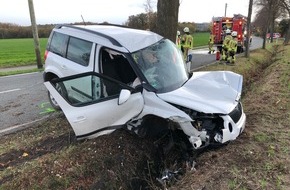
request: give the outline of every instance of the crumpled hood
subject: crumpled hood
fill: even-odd
[[[237,74],[233,72],[227,71],[215,71],[211,72],[194,72],[191,78],[181,87],[173,91],[167,93],[157,94],[160,98],[167,102],[171,103],[185,107],[190,108],[197,111],[207,113],[218,113],[227,114],[232,111],[237,104],[240,98],[242,89],[242,83],[243,79],[242,75]]]

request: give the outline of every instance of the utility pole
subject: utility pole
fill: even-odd
[[[38,69],[44,68],[43,67],[43,66],[41,62],[40,48],[39,41],[38,32],[36,22],[34,8],[33,4],[33,0],[28,0],[29,9],[30,13],[31,24],[34,41],[34,44],[36,56],[37,64]]]
[[[224,16],[226,17],[227,9],[227,2],[225,5],[225,12]]]

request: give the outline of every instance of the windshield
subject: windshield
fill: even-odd
[[[152,86],[159,92],[166,92],[174,90],[182,86],[188,79],[188,74],[186,71],[185,65],[182,56],[181,51],[176,47],[177,46],[168,39],[164,39],[146,48],[136,52],[132,54],[132,55],[143,74],[151,86]]]

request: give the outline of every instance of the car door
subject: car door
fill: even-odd
[[[50,81],[44,83],[46,87],[57,101],[73,129],[77,138],[92,138],[100,135],[107,134],[118,128],[121,128],[126,122],[140,114],[144,106],[144,102],[142,94],[140,92],[130,93],[128,97],[128,92],[135,90],[127,85],[105,76],[97,73],[89,72],[91,73],[86,73],[58,79]],[[124,99],[120,93],[125,91],[127,93],[127,97],[123,103],[119,103],[119,98]],[[61,87],[64,94],[60,94],[55,87],[57,84]],[[110,94],[106,92],[106,88],[115,88],[114,92]]]

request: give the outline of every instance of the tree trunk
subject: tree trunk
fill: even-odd
[[[273,36],[275,24],[275,19],[274,15],[272,15],[271,18],[270,30],[271,42],[272,44],[273,42]],[[274,14],[273,12],[272,10],[272,14]]]
[[[290,39],[290,23],[289,21],[288,28],[285,38],[284,43],[284,45],[287,45],[289,43]]]
[[[249,0],[248,14],[247,23],[247,31],[246,42],[246,46],[245,57],[247,57],[247,59],[250,55],[249,47],[249,43],[250,39],[249,41],[251,34],[251,20],[252,12],[253,0]]]
[[[266,45],[267,37],[266,39],[267,34],[267,30],[266,28],[264,32],[263,33],[263,37],[262,35],[263,39],[263,42],[262,49],[266,49]]]
[[[157,33],[169,39],[173,42],[175,43],[176,39],[176,35],[178,23],[179,2],[179,1],[180,0],[158,0],[157,7]]]

